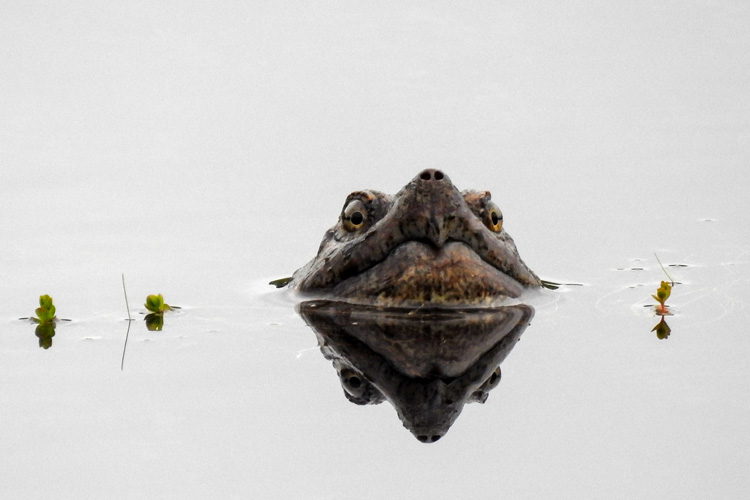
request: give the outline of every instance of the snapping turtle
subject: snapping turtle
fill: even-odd
[[[316,257],[293,274],[290,286],[300,292],[317,293],[340,300],[386,306],[446,306],[488,304],[505,297],[518,297],[526,288],[542,286],[542,282],[522,261],[511,237],[504,231],[502,214],[488,191],[459,191],[441,170],[428,169],[421,172],[394,196],[370,190],[352,192],[347,198],[337,224],[326,232]]]

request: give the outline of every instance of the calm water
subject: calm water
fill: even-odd
[[[750,8],[739,2],[695,2],[580,3],[566,7],[537,2],[482,3],[456,10],[452,5],[365,7],[336,2],[263,6],[251,3],[101,7],[83,2],[0,8],[3,77],[0,82],[0,381],[0,492],[7,498],[282,498],[454,498],[459,495],[523,498],[737,498],[750,487],[745,470],[750,458],[749,341],[747,333],[750,272],[747,199],[749,147]],[[314,255],[324,231],[334,223],[348,192],[366,187],[393,193],[426,166],[443,168],[458,187],[491,190],[525,261],[543,278],[584,284],[532,296],[535,318],[502,364],[502,380],[483,404],[469,404],[438,443],[423,445],[405,429],[391,404],[355,406],[345,398],[335,369],[319,349],[316,334],[295,311],[296,298],[267,286],[268,280],[288,275]],[[40,293],[53,296],[61,322],[48,349],[40,349],[34,325],[17,318],[32,315]],[[651,295],[665,276],[653,254],[657,254],[674,280],[669,338],[657,339]],[[147,331],[143,318],[145,296],[157,292],[182,309],[166,316],[162,332]],[[128,322],[121,277],[124,273],[133,318],[122,364]]]

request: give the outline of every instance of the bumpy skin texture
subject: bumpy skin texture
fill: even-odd
[[[540,279],[522,262],[512,238],[502,228],[502,218],[488,191],[458,191],[447,176],[437,170],[425,170],[419,174],[396,195],[391,196],[375,191],[357,191],[348,196],[338,223],[326,232],[316,257],[293,275],[292,286],[302,292],[314,292],[348,301],[388,306],[434,305],[438,306],[490,303],[506,297],[518,297],[525,288],[541,286]]]

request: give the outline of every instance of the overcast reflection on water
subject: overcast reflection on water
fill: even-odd
[[[749,222],[746,207],[750,150],[749,6],[739,2],[504,2],[361,5],[348,2],[102,5],[76,0],[0,6],[0,211],[0,444],[0,490],[6,498],[438,498],[506,496],[512,498],[737,498],[750,487],[745,470],[750,459],[749,342],[747,335]],[[362,351],[342,353],[326,331],[296,313],[299,298],[268,286],[267,281],[289,275],[314,255],[325,230],[333,225],[348,193],[362,188],[394,193],[424,168],[441,168],[460,189],[490,189],[525,262],[544,279],[584,284],[532,295],[532,323],[502,363],[502,379],[482,404],[465,405],[447,432],[434,421],[413,433],[435,443],[425,446],[402,428],[421,414],[412,407],[352,405],[339,376],[354,365],[364,375]],[[668,338],[660,338],[651,296],[665,277],[655,253],[674,280]],[[146,328],[144,299],[157,292],[182,309],[164,314],[160,330]],[[42,293],[52,295],[60,319],[53,331],[17,318],[32,316]],[[483,398],[482,388],[465,383],[461,397]],[[122,285],[124,272],[133,323],[128,323]],[[395,365],[427,364],[413,356]],[[489,381],[493,359],[479,377]]]

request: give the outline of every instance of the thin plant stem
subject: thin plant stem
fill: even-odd
[[[674,286],[674,281],[668,273],[656,253],[654,253],[654,255],[661,268],[667,277],[669,278],[671,286]]]

